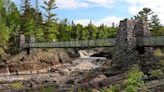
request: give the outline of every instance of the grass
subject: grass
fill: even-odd
[[[46,86],[48,87],[43,87],[41,90],[41,92],[56,92],[54,88],[51,86]]]
[[[13,83],[10,85],[11,89],[18,90],[23,89],[21,88],[25,88],[24,87],[22,82],[17,82]]]

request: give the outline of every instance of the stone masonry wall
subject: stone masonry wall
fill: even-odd
[[[134,25],[135,21],[134,20],[130,20],[126,19],[122,21],[121,20],[119,27],[118,34],[117,32],[118,36],[117,34],[116,44],[114,49],[114,53],[112,61],[113,61],[112,64],[113,67],[121,67],[123,70],[129,67],[133,64],[137,63],[137,60],[138,62],[136,55],[137,57],[137,51],[135,50],[136,48],[136,39],[134,38],[134,34],[135,36],[133,29],[134,31]]]
[[[112,67],[118,67],[122,70],[120,71],[124,71],[128,69],[134,64],[141,64],[141,65],[145,71],[146,72],[151,71],[149,70],[154,69],[158,67],[158,65],[156,63],[159,61],[155,58],[153,48],[151,47],[144,47],[138,48],[137,46],[137,42],[138,42],[136,37],[150,36],[150,31],[148,30],[148,26],[147,22],[142,19],[140,20],[130,20],[126,19],[122,21],[121,20],[119,27],[116,40],[116,44],[114,50],[112,61]],[[141,53],[142,52],[144,53]]]

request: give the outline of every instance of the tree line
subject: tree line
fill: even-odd
[[[69,22],[67,18],[60,20],[57,17],[57,15],[53,10],[57,9],[56,1],[54,0],[43,0],[44,4],[43,5],[39,5],[40,0],[34,0],[35,4],[32,5],[31,2],[33,0],[20,0],[21,2],[20,10],[11,0],[0,0],[0,52],[0,56],[4,55],[6,51],[7,52],[11,54],[15,54],[19,51],[18,44],[19,36],[20,34],[24,34],[27,38],[27,39],[31,36],[29,35],[34,35],[36,39],[37,42],[41,42],[46,41],[46,42],[57,41],[79,40],[85,40],[103,38],[111,38],[116,37],[117,30],[117,26],[115,26],[114,22],[113,24],[110,28],[109,26],[103,24],[99,26],[95,26],[92,22],[92,21],[86,26],[84,26],[80,24],[75,24],[74,21]],[[157,15],[154,15],[151,20],[150,24],[153,29],[152,34],[155,35],[159,35],[163,34],[164,36],[164,31],[163,33],[164,28],[160,23]],[[147,17],[153,14],[152,10],[148,8],[144,8],[135,18],[144,18],[142,17],[149,18]],[[41,10],[45,10],[42,13]]]
[[[40,0],[35,0],[35,4],[33,5],[31,4],[31,0],[20,0],[21,2],[21,9],[17,9],[19,8],[10,0],[0,0],[0,36],[1,34],[0,39],[1,40],[0,45],[0,55],[4,54],[4,53],[6,49],[12,53],[16,53],[18,50],[18,42],[20,33],[25,35],[27,39],[31,36],[29,35],[34,35],[36,39],[36,41],[41,42],[45,41],[47,42],[56,41],[77,40],[84,40],[89,39],[104,38],[115,37],[116,35],[116,27],[109,27],[103,24],[98,27],[96,26],[91,22],[87,25],[89,26],[84,26],[80,24],[76,24],[72,21],[73,22],[69,22],[67,18],[63,19],[64,20],[59,20],[56,17],[57,14],[52,11],[57,8],[55,0],[43,0],[44,3],[41,7],[39,4]],[[44,10],[44,13],[41,12],[41,10]]]

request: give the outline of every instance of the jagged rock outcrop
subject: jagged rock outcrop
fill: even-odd
[[[31,74],[44,73],[48,73],[46,72],[50,71],[51,67],[56,65],[70,63],[73,61],[71,59],[67,53],[67,51],[63,49],[52,49],[48,51],[44,51],[40,49],[35,49],[34,53],[31,52],[29,56],[25,51],[23,51],[18,54],[14,56],[12,56],[5,60],[5,65],[1,65],[0,71],[0,75],[12,75],[27,74]]]

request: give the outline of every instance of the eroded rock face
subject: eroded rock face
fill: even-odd
[[[9,58],[8,59],[5,63],[6,63],[4,67],[4,64],[0,69],[0,74],[5,75],[12,75],[29,74],[46,73],[51,70],[50,69],[51,67],[56,65],[68,63],[71,63],[71,59],[67,53],[66,50],[62,49],[52,49],[48,51],[38,50],[40,49],[36,50],[35,49],[35,53],[31,53],[30,55],[27,55],[26,52],[22,52],[16,55]]]
[[[143,39],[138,40],[137,36],[138,37],[151,36],[150,33],[149,29],[148,31],[148,26],[147,22],[143,19],[139,20],[130,20],[126,19],[122,21],[121,20],[119,27],[117,36],[116,41],[116,45],[114,49],[114,52],[112,60],[112,66],[115,67],[119,68],[120,70],[124,71],[128,69],[134,64],[140,64],[143,68],[144,72],[149,72],[151,70],[159,67],[159,65],[157,65],[158,60],[156,59],[154,55],[154,51],[152,47],[139,47],[137,46],[138,42],[140,41]]]

